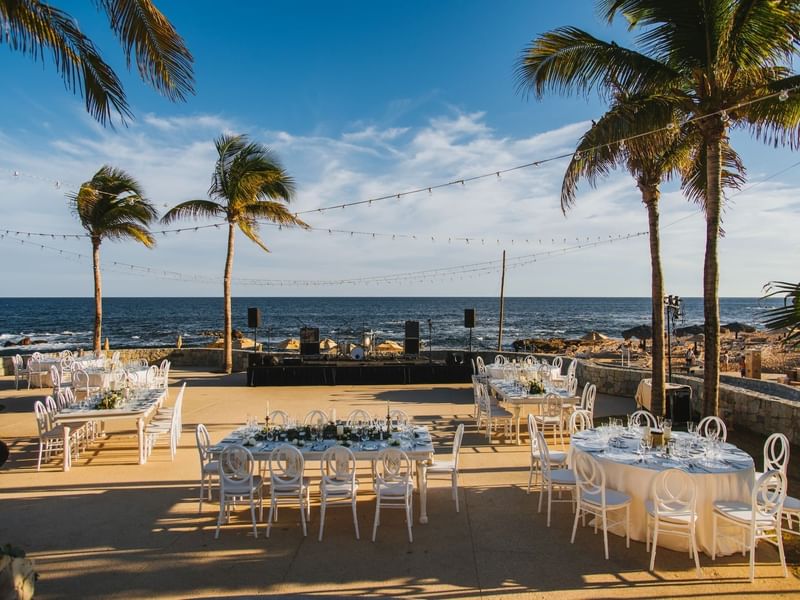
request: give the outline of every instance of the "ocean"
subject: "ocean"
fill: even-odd
[[[495,349],[497,344],[499,304],[498,298],[434,297],[340,297],[262,298],[249,297],[232,299],[234,327],[252,338],[253,332],[247,328],[247,307],[259,307],[262,312],[263,326],[258,332],[258,340],[266,345],[291,337],[298,337],[301,326],[319,327],[321,338],[329,337],[340,342],[357,341],[362,331],[374,331],[378,343],[388,339],[403,342],[405,320],[419,320],[421,339],[436,349],[449,348],[464,349],[468,342],[469,330],[464,327],[464,308],[476,308],[477,325],[473,331],[473,349]],[[203,346],[213,340],[206,332],[221,330],[223,325],[223,302],[221,298],[130,298],[113,297],[104,299],[103,338],[108,337],[113,348],[174,346],[179,334],[185,346]],[[534,337],[557,337],[578,338],[593,329],[612,337],[620,337],[623,329],[650,322],[649,298],[533,298],[513,297],[506,299],[503,345],[508,350],[515,339]],[[15,342],[26,336],[46,343],[21,348],[27,352],[34,350],[48,351],[91,347],[94,312],[94,298],[0,298],[0,354],[8,355],[20,351],[18,346],[3,347],[6,342]],[[724,298],[720,302],[722,324],[737,321],[760,327],[763,309],[780,304],[780,299]],[[702,323],[702,298],[685,298],[683,325]]]

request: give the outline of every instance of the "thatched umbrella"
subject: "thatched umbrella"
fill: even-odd
[[[704,330],[703,325],[691,325],[675,329],[675,335],[679,337],[690,336],[694,335],[703,334]]]
[[[741,332],[749,333],[753,333],[756,331],[755,327],[743,323],[737,322],[732,322],[721,327],[735,333],[735,339],[738,339],[738,334]]]
[[[282,350],[291,351],[299,351],[300,347],[300,341],[296,338],[290,338],[283,340],[277,344],[277,348]]]
[[[377,346],[376,349],[379,353],[403,353],[404,349],[402,345],[396,342],[391,340],[387,340]]]
[[[593,330],[581,337],[581,341],[589,342],[593,344],[601,342],[609,339],[608,336]]]
[[[652,327],[649,325],[639,325],[622,331],[622,335],[624,339],[636,338],[642,341],[642,349],[646,352],[647,349],[646,344],[646,339],[652,339]]]

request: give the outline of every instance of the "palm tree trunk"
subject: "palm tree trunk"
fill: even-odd
[[[234,253],[235,231],[236,224],[233,222],[229,222],[229,226],[227,250],[227,254],[224,273],[224,345],[223,370],[227,373],[231,373],[233,369],[232,358],[232,319],[231,296],[231,279]]]
[[[96,354],[101,351],[102,323],[102,285],[100,267],[100,239],[92,239],[93,257],[94,292],[95,302],[95,318],[93,344],[93,349]]]
[[[643,201],[647,208],[648,214],[651,263],[651,293],[653,341],[652,350],[652,380],[651,411],[658,416],[664,413],[666,395],[665,388],[664,316],[663,298],[664,294],[664,286],[660,255],[659,206],[660,193],[657,186],[648,186],[642,188]]]
[[[704,324],[705,344],[704,367],[704,394],[703,407],[704,415],[719,415],[719,330],[720,324],[718,290],[719,276],[718,247],[721,213],[721,143],[724,127],[720,121],[717,127],[712,127],[706,138],[707,166],[706,219],[706,241],[703,284],[704,298]]]

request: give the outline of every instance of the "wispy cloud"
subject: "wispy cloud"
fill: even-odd
[[[535,263],[509,273],[507,292],[512,295],[647,295],[649,291],[649,258],[647,237],[570,254],[551,253],[564,246],[590,243],[647,229],[646,214],[633,180],[619,172],[593,189],[582,184],[575,208],[562,215],[559,199],[565,161],[555,161],[496,177],[349,209],[306,214],[305,219],[322,231],[308,232],[263,228],[270,256],[240,237],[234,274],[238,277],[329,279],[411,271],[497,259],[504,248],[512,256],[539,254]],[[46,181],[1,175],[0,183],[5,195],[4,228],[61,232],[80,231],[64,200],[64,188],[80,184],[105,162],[134,173],[161,211],[183,200],[206,196],[215,157],[213,138],[222,131],[247,131],[273,148],[299,183],[294,209],[300,211],[391,194],[495,171],[569,152],[588,123],[572,123],[530,136],[498,136],[485,113],[450,110],[419,125],[360,123],[337,135],[304,135],[288,131],[263,130],[216,115],[164,116],[149,114],[128,129],[110,132],[88,122],[83,130],[25,147],[18,138],[0,132],[0,165],[64,183],[59,190]],[[724,219],[727,235],[722,241],[722,294],[756,295],[765,281],[795,272],[798,188],[772,181],[738,197]],[[700,295],[705,224],[699,212],[668,185],[662,199],[662,224],[686,218],[664,229],[662,239],[667,288],[674,294]],[[157,250],[151,251],[128,244],[108,244],[103,250],[104,261],[118,260],[188,273],[219,276],[224,256],[225,235],[215,229],[159,237]],[[31,295],[84,295],[90,292],[91,273],[86,264],[64,262],[58,255],[4,244],[8,277]],[[383,287],[301,288],[236,288],[236,294],[319,294],[494,295],[497,277],[494,273],[473,278],[454,278]],[[135,278],[109,272],[106,281],[109,295],[194,295],[218,293],[218,287]],[[384,234],[375,236],[327,234],[327,228]],[[86,252],[78,242],[50,240],[51,245]]]

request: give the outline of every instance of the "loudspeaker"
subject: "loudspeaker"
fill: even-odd
[[[405,338],[404,343],[404,353],[410,355],[418,355],[420,350],[420,344],[418,338]]]
[[[420,336],[419,321],[405,321],[405,338],[414,338],[419,339]]]
[[[474,328],[476,325],[476,309],[472,308],[464,309],[464,324],[465,328]]]
[[[248,328],[253,329],[261,328],[261,310],[255,307],[251,307],[247,309],[248,321]]]
[[[320,355],[319,336],[319,328],[304,327],[300,329],[300,354],[304,356],[316,355]]]
[[[446,364],[449,366],[455,366],[463,364],[463,357],[460,353],[448,352],[446,356]]]

